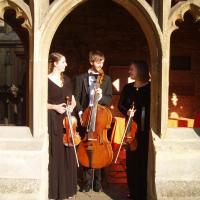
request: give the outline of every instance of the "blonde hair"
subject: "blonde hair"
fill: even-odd
[[[54,67],[54,62],[56,62],[60,61],[62,57],[66,57],[65,56],[57,52],[54,52],[49,55],[48,66],[48,74],[52,73],[53,70],[55,66]],[[62,71],[60,78],[63,83],[64,83],[64,75]]]
[[[97,51],[90,51],[89,54],[89,62],[93,62],[97,61],[98,62],[104,60],[105,60],[105,58],[104,54],[100,51],[96,50]]]

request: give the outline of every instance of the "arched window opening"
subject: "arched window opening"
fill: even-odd
[[[28,119],[27,115],[28,109],[27,110],[28,102],[28,57],[29,41],[28,31],[21,27],[24,20],[22,19],[16,19],[16,14],[14,10],[8,9],[4,15],[4,20],[0,18],[0,58],[1,56],[0,63],[0,100],[0,126],[24,126],[28,125]]]
[[[200,94],[200,89],[198,81],[200,80],[200,68],[199,64],[200,60],[200,38],[199,40],[200,23],[195,21],[192,16],[188,11],[184,17],[184,21],[182,22],[177,21],[176,25],[180,28],[172,33],[171,40],[170,72],[169,97],[169,127],[193,127],[195,117],[197,113],[200,113],[200,100],[199,102]]]

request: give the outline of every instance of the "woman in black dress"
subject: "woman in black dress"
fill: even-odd
[[[64,146],[63,141],[63,136],[64,132],[63,127],[63,120],[67,108],[71,113],[74,107],[75,107],[76,103],[72,94],[72,89],[70,79],[66,76],[62,75],[67,65],[66,60],[64,56],[58,53],[52,53],[49,57],[49,63],[48,86],[48,121],[49,143],[49,199],[63,199],[72,197],[76,194],[77,180],[77,166],[73,147],[68,147]],[[66,106],[65,99],[66,96],[72,96],[72,103],[70,106]]]
[[[126,84],[122,91],[120,95],[120,99],[118,105],[120,112],[123,113],[126,118],[130,115],[130,112],[133,112],[132,105],[134,102],[134,110],[137,110],[134,114],[133,120],[137,123],[136,139],[137,143],[137,148],[133,151],[129,148],[127,149],[126,154],[126,162],[127,180],[129,191],[128,197],[135,200],[147,200],[147,173],[148,151],[149,136],[150,122],[150,89],[149,74],[148,67],[146,63],[142,61],[132,62],[130,66],[129,72],[131,79],[136,80],[132,83]]]

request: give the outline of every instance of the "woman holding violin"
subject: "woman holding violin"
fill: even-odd
[[[72,197],[76,194],[77,182],[77,164],[74,149],[71,145],[65,146],[63,141],[63,137],[66,132],[67,127],[63,127],[66,126],[66,111],[70,114],[73,110],[76,104],[74,97],[72,95],[72,91],[71,82],[69,78],[63,74],[67,65],[65,57],[61,54],[56,52],[50,54],[49,58],[48,73],[48,122],[49,144],[49,195],[48,193],[49,199],[64,199]],[[70,104],[66,102],[66,97],[71,97],[71,102]]]
[[[85,121],[85,111],[87,111],[87,108],[90,107],[89,110],[94,107],[94,101],[97,100],[99,105],[107,106],[109,106],[111,102],[112,98],[112,86],[111,82],[110,77],[104,74],[102,69],[105,59],[104,54],[99,51],[91,51],[89,54],[89,58],[90,68],[87,72],[80,75],[76,77],[75,96],[77,104],[76,108],[77,110],[77,114],[79,117],[80,122],[79,129],[79,133],[81,134],[82,138],[88,135],[94,131],[88,131],[88,127],[84,127]],[[87,165],[83,165],[83,184],[80,191],[88,192],[92,187],[94,191],[98,192],[102,190],[101,181],[101,168],[97,168],[93,169],[92,164],[93,161]],[[96,113],[92,112],[91,118],[95,117],[95,122],[91,123],[89,129],[94,125],[98,126],[99,121],[101,120],[99,116],[98,112]],[[78,148],[78,152],[80,160],[86,156],[80,152],[83,150],[84,143],[81,143]],[[91,149],[91,157],[88,152],[88,159],[93,158],[94,153]],[[90,142],[94,144],[97,138],[91,138]],[[98,78],[100,87],[96,87],[97,80]],[[105,107],[104,111],[109,112]],[[97,111],[100,107],[98,106]],[[111,118],[112,121],[112,115]],[[101,153],[98,154],[101,155]]]
[[[129,73],[131,78],[135,82],[126,84],[123,89],[120,95],[120,99],[118,105],[120,111],[127,119],[131,114],[133,117],[133,122],[137,124],[134,143],[134,148],[131,147],[132,143],[127,147],[126,156],[126,160],[127,180],[129,191],[128,197],[135,200],[143,200],[147,199],[147,174],[148,152],[149,135],[150,125],[150,84],[149,79],[150,79],[148,67],[146,63],[142,61],[135,61],[130,64]]]

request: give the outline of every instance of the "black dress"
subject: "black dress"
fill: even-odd
[[[77,166],[74,151],[72,147],[65,147],[63,143],[63,119],[65,115],[60,114],[54,110],[48,110],[48,121],[49,143],[49,199],[62,199],[67,198],[76,194],[77,182]],[[65,102],[65,97],[71,95],[71,83],[69,78],[65,76],[64,80],[64,84],[61,88],[49,79],[48,80],[48,104],[60,104]]]
[[[128,109],[132,107],[132,102],[134,102],[134,106],[136,110],[133,120],[137,123],[136,139],[138,143],[137,149],[134,151],[126,150],[126,159],[127,181],[130,193],[134,200],[147,200],[147,173],[148,151],[149,136],[150,122],[150,83],[140,88],[135,88],[132,83],[129,84],[125,85],[120,96],[118,107],[120,111],[127,117],[127,113]]]

